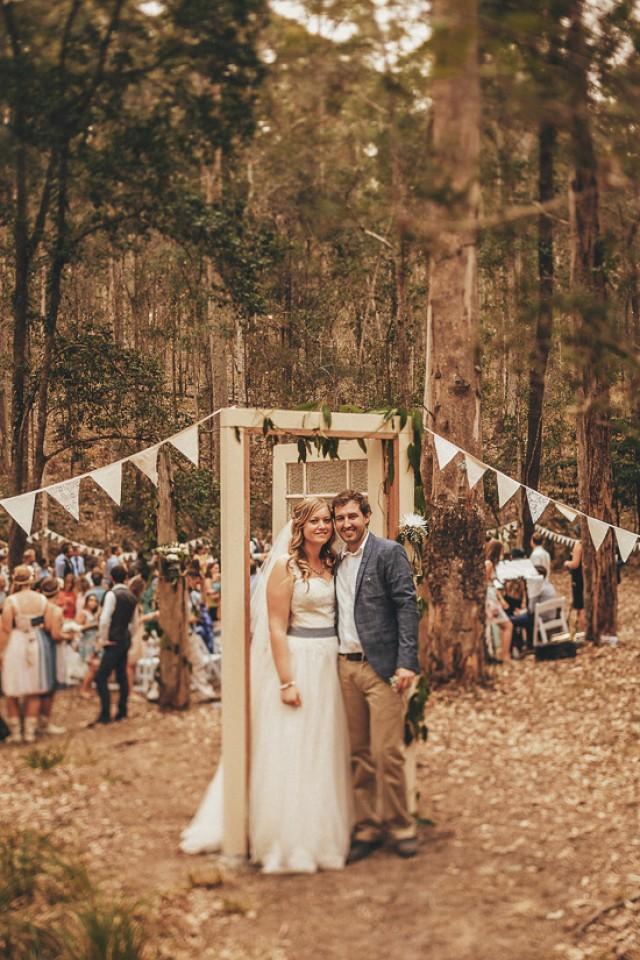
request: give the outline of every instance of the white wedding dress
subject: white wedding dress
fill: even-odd
[[[252,744],[249,829],[252,862],[260,864],[264,873],[312,873],[319,869],[339,869],[344,866],[349,847],[353,813],[347,725],[337,671],[337,638],[335,632],[335,597],[333,581],[313,576],[305,583],[296,572],[288,637],[292,672],[301,695],[302,707],[292,708],[281,703],[279,681],[267,642],[254,634],[252,646]],[[219,849],[222,838],[222,761],[192,823],[183,833],[181,849],[189,854]]]

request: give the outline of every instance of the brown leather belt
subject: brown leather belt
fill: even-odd
[[[358,652],[352,653],[339,653],[340,657],[348,661],[355,662],[366,662],[367,659],[364,653]]]

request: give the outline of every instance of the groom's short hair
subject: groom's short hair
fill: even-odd
[[[368,500],[365,494],[355,490],[349,489],[343,491],[333,498],[331,506],[333,514],[338,509],[344,506],[349,502],[353,501],[357,503],[363,516],[368,517],[371,513],[371,508]]]

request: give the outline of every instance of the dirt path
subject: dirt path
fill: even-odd
[[[94,874],[109,888],[141,897],[152,938],[151,957],[275,960],[347,958],[366,947],[367,960],[428,957],[432,960],[535,960],[544,958],[640,960],[640,887],[640,644],[633,628],[640,614],[640,572],[629,571],[623,585],[623,626],[620,647],[582,651],[577,660],[537,664],[530,659],[501,668],[491,687],[473,692],[441,691],[432,698],[429,709],[430,739],[420,752],[421,813],[434,824],[421,827],[420,853],[414,861],[402,861],[386,849],[339,874],[267,879],[249,869],[227,874],[223,885],[213,890],[197,886],[216,860],[207,857],[187,858],[176,852],[180,828],[189,820],[211,775],[219,747],[219,708],[210,705],[193,708],[186,716],[159,715],[155,707],[136,699],[128,724],[93,730],[83,729],[96,710],[72,693],[61,694],[56,712],[72,732],[63,762],[46,773],[27,767],[27,748],[0,748],[0,814],[3,824],[37,827],[82,850]],[[627,899],[582,932],[580,928],[603,907]]]

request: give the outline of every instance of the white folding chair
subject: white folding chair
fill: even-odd
[[[145,696],[154,682],[156,670],[160,662],[158,656],[145,656],[137,661],[135,669],[135,688]]]
[[[534,610],[534,616],[533,639],[534,647],[562,640],[570,640],[570,635],[566,612],[566,599],[563,595],[536,604]]]

